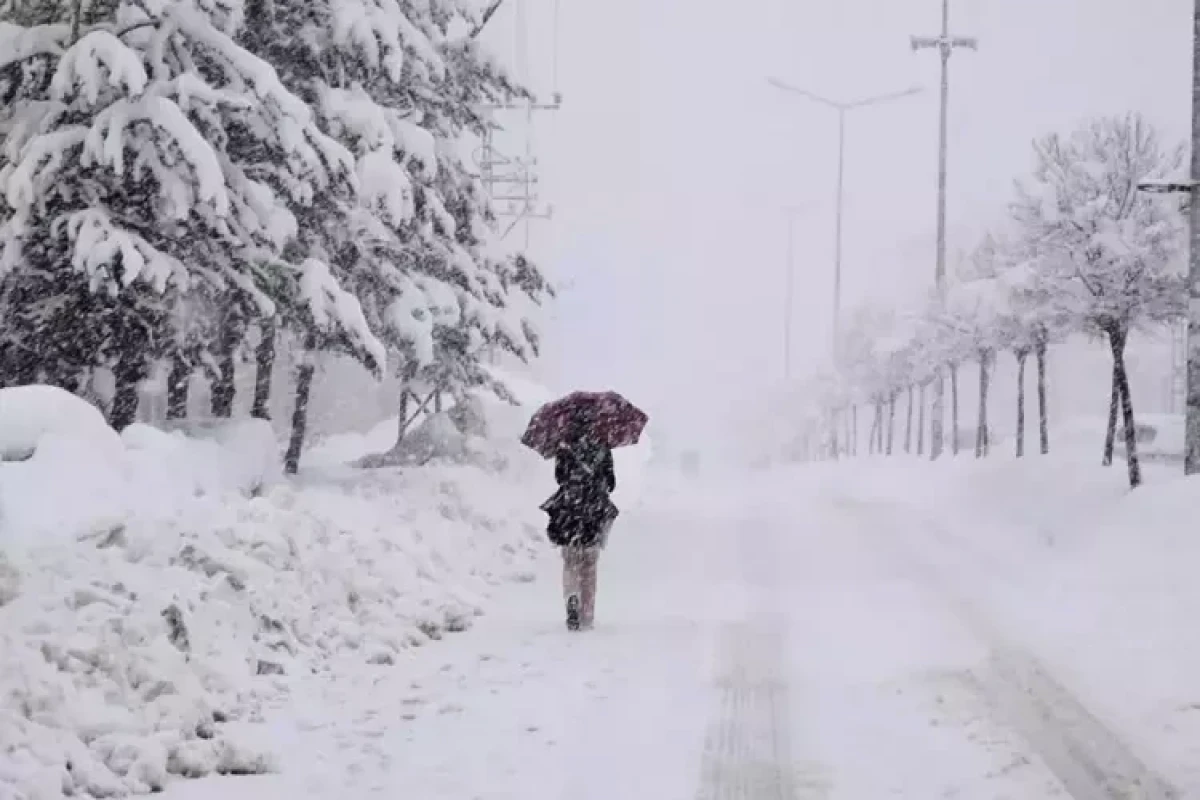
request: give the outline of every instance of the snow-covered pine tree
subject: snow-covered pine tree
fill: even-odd
[[[464,141],[484,130],[480,103],[513,97],[521,93],[469,35],[479,21],[467,4],[443,0],[433,2],[253,0],[242,43],[277,66],[286,85],[318,107],[323,127],[354,153],[363,202],[350,224],[325,231],[328,238],[340,237],[346,257],[346,286],[362,300],[368,321],[399,358],[399,374],[457,395],[477,385],[505,394],[482,366],[488,347],[496,346],[525,358],[536,351],[537,337],[529,321],[513,311],[511,299],[518,292],[539,302],[549,291],[537,268],[523,258],[500,258],[495,252],[488,199],[463,158]]]
[[[1186,243],[1182,216],[1137,189],[1145,180],[1173,178],[1185,163],[1185,147],[1166,147],[1154,127],[1138,114],[1098,119],[1067,137],[1052,134],[1035,143],[1036,168],[1032,178],[1018,186],[1018,195],[1011,209],[1027,252],[1085,328],[1108,339],[1113,358],[1113,418],[1119,405],[1123,423],[1130,485],[1136,487],[1141,481],[1136,445],[1135,422],[1124,358],[1128,336],[1133,327],[1157,325],[1184,312],[1181,256]]]
[[[0,290],[8,351],[29,354],[53,372],[70,373],[110,364],[119,383],[113,423],[119,427],[132,420],[136,405],[135,387],[156,357],[183,361],[213,350],[211,311],[241,307],[266,316],[275,314],[275,300],[297,295],[312,254],[297,246],[299,228],[291,207],[309,206],[352,185],[351,155],[318,129],[308,105],[282,87],[271,67],[236,44],[233,37],[244,19],[239,3],[107,1],[85,3],[44,3],[40,17],[0,28],[4,90],[10,98],[1,118],[0,194],[6,207],[0,235]],[[347,295],[337,305],[347,341],[368,361],[379,351],[368,330],[354,327],[362,313]]]

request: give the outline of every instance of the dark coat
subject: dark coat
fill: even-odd
[[[602,544],[608,529],[619,513],[610,496],[616,485],[613,457],[610,449],[594,442],[584,441],[560,450],[556,457],[555,475],[559,488],[541,507],[549,516],[548,537],[552,543],[559,546],[570,545],[588,547]]]

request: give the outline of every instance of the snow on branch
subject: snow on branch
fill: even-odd
[[[47,25],[31,27],[24,27],[0,20],[0,68],[41,55],[54,56],[62,53],[70,36],[70,27],[66,25]]]
[[[164,292],[170,282],[185,287],[188,279],[187,268],[176,259],[158,250],[137,234],[122,228],[100,209],[85,209],[60,217],[52,228],[52,233],[69,238],[72,265],[89,277],[89,285],[94,292],[104,288],[111,296],[139,280],[149,283],[158,293]]]
[[[88,130],[81,126],[67,126],[35,137],[26,143],[18,157],[0,173],[0,185],[3,189],[6,202],[20,214],[29,210],[43,194],[40,188],[53,182],[66,163],[69,155],[83,146],[88,136]]]
[[[114,88],[132,96],[140,95],[147,87],[148,79],[139,54],[105,30],[95,30],[86,34],[66,51],[60,59],[50,86],[51,97],[62,102],[71,102],[80,92],[91,106],[100,101],[101,94],[105,89]]]
[[[179,153],[190,168],[195,198],[199,202],[211,204],[213,211],[220,217],[229,213],[230,201],[219,157],[209,142],[195,127],[174,101],[163,97],[147,96],[142,98],[117,101],[98,114],[86,140],[82,163],[85,168],[96,163],[107,164],[118,176],[125,173],[126,149],[135,151],[148,145],[146,139],[130,129],[138,123],[145,123],[162,133],[177,147]]]
[[[367,205],[392,225],[399,226],[411,220],[416,213],[412,184],[406,171],[392,158],[390,151],[378,150],[360,158],[357,169],[360,190]]]
[[[300,297],[303,308],[307,311],[316,329],[327,336],[343,337],[355,351],[362,355],[369,368],[378,375],[383,375],[387,360],[385,348],[370,330],[358,299],[341,287],[325,262],[310,257],[302,263],[300,282]]]

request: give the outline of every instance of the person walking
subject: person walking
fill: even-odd
[[[568,629],[572,631],[593,629],[597,586],[597,570],[600,551],[605,547],[612,524],[620,512],[610,498],[616,486],[614,463],[611,449],[589,433],[585,426],[577,425],[576,430],[563,441],[555,455],[555,476],[559,490],[541,507],[549,516],[548,539],[561,548],[564,565],[563,587]]]
[[[590,629],[594,622],[598,559],[619,511],[611,498],[616,485],[612,449],[637,445],[649,419],[647,414],[614,391],[577,391],[541,406],[532,416],[520,442],[545,459],[555,461],[556,492],[540,507],[549,515],[547,534],[552,544],[562,548],[564,574],[563,585],[567,614],[567,625],[570,630]]]

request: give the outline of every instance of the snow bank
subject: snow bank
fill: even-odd
[[[388,670],[402,665],[413,649],[471,625],[495,584],[532,579],[531,562],[544,547],[537,471],[546,467],[533,455],[529,461],[504,440],[491,444],[496,469],[451,465],[412,470],[360,470],[335,464],[332,454],[362,456],[371,437],[384,438],[388,423],[365,436],[336,437],[324,443],[325,461],[289,483],[277,477],[278,446],[260,422],[200,426],[169,432],[134,425],[103,452],[76,442],[68,454],[40,439],[31,459],[0,465],[0,497],[7,511],[0,539],[0,767],[0,797],[27,800],[73,796],[119,796],[156,790],[173,777],[270,772],[277,763],[262,734],[271,711],[286,701],[301,677],[348,668]]]
[[[40,446],[53,444],[55,440],[70,438],[86,442],[96,449],[107,452],[119,449],[117,436],[108,425],[100,411],[85,400],[56,387],[36,385],[0,389],[0,461],[20,461],[32,457]]]
[[[126,525],[133,517],[167,513],[196,496],[249,495],[280,478],[279,448],[268,422],[255,420],[191,423],[171,433],[135,424],[118,436],[91,405],[51,386],[0,390],[0,424],[9,452],[25,456],[23,461],[0,461],[0,546],[17,553],[29,544],[54,540],[70,542]]]

